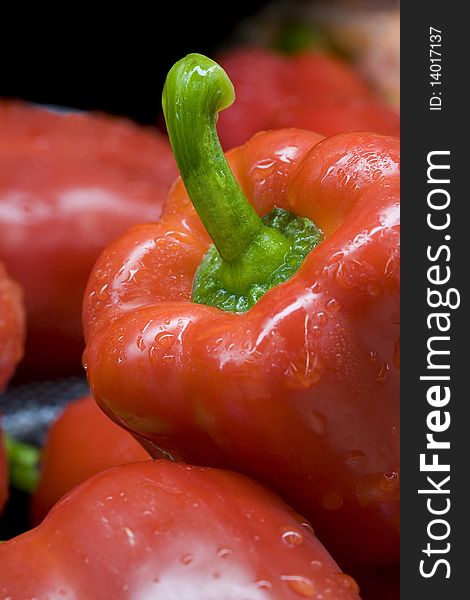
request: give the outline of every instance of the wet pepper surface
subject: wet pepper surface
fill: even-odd
[[[146,461],[113,468],[91,478],[61,501],[38,528],[0,545],[0,593],[1,597],[28,598],[74,597],[95,600],[115,599],[208,600],[232,600],[293,599],[354,600],[359,598],[357,583],[341,571],[315,536],[312,529],[279,499],[259,485],[237,474],[176,464],[168,461]],[[24,573],[25,562],[31,565],[27,578]]]
[[[398,559],[399,507],[399,199],[398,139],[370,134],[345,134],[322,140],[318,135],[294,129],[260,134],[243,147],[229,153],[228,160],[245,193],[259,214],[265,214],[276,205],[313,219],[326,237],[309,255],[291,280],[268,291],[253,308],[241,316],[191,302],[193,275],[211,243],[180,182],[173,189],[160,224],[135,227],[106,249],[90,279],[84,306],[84,321],[88,344],[86,356],[90,384],[99,404],[156,448],[161,447],[177,456],[202,464],[233,466],[271,485],[312,521],[328,547],[354,559],[376,562],[390,562]]]

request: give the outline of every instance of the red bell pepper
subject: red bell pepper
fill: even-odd
[[[80,371],[83,344],[80,318],[82,298],[89,272],[104,245],[136,222],[155,219],[159,216],[165,193],[177,172],[167,141],[156,133],[136,126],[125,120],[96,115],[55,113],[19,103],[0,102],[0,256],[10,273],[24,288],[28,322],[26,357],[21,369],[31,375],[44,377],[53,373]]]
[[[41,466],[38,485],[31,499],[30,510],[32,524],[38,524],[57,501],[69,491],[93,475],[109,467],[151,458],[138,442],[128,433],[118,426],[101,411],[92,397],[87,396],[69,404],[50,429],[41,456]]]
[[[25,321],[22,292],[19,287],[8,275],[4,266],[0,260],[0,394],[13,374],[16,366],[23,356],[25,329]]]
[[[106,249],[91,274],[84,303],[85,359],[89,382],[98,403],[119,422],[146,439],[150,451],[161,448],[185,460],[205,465],[234,467],[269,484],[312,521],[324,542],[341,556],[356,561],[387,563],[399,558],[399,140],[370,133],[347,133],[324,139],[312,132],[290,129],[259,134],[226,156],[234,178],[217,143],[214,112],[228,106],[234,95],[223,71],[206,57],[190,55],[171,69],[163,96],[170,136],[183,178],[172,189],[159,223],[135,226]],[[312,220],[325,237],[299,264],[296,249],[308,247],[308,241],[286,237],[297,231],[314,238]],[[264,223],[276,221],[280,210],[289,226],[283,231]],[[258,219],[273,209],[267,221]]]
[[[25,329],[24,320],[25,322],[22,294],[19,287],[9,278],[2,263],[0,261],[0,393],[3,391],[23,353]],[[7,471],[7,462],[0,428],[0,512],[6,500],[8,488]]]
[[[220,116],[218,128],[222,146],[226,149],[243,144],[257,131],[282,127],[298,127],[329,135],[351,130],[370,131],[390,135],[399,135],[399,118],[397,113],[378,98],[350,66],[334,57],[318,51],[306,51],[288,58],[271,50],[252,47],[247,47],[228,52],[220,57],[220,62],[233,82],[237,93],[237,103]]]
[[[0,545],[0,597],[13,599],[65,597],[93,600],[147,599],[164,600],[242,600],[320,598],[335,600],[359,599],[357,584],[352,578],[342,573],[304,520],[294,513],[278,498],[257,484],[237,474],[208,469],[191,467],[162,460],[135,463],[109,469],[95,476],[77,488],[55,507],[39,527]]]

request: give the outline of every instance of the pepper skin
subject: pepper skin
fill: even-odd
[[[0,102],[0,255],[10,274],[24,287],[28,324],[25,361],[20,365],[23,376],[28,378],[80,372],[83,341],[81,326],[81,303],[89,272],[104,246],[134,223],[154,219],[159,216],[165,195],[177,172],[168,144],[159,134],[138,127],[125,120],[103,116],[74,113],[59,113],[13,102]]]
[[[51,427],[41,456],[41,467],[38,486],[31,499],[30,514],[32,523],[37,524],[42,520],[52,507],[57,502],[69,491],[93,475],[110,467],[141,460],[149,459],[149,455],[131,435],[118,426],[101,411],[91,396],[87,396],[69,404],[61,415]]]
[[[0,261],[0,393],[3,391],[7,383],[13,374],[16,366],[23,356],[25,331],[25,319],[23,303],[23,296],[19,286],[9,277],[3,264]]]
[[[326,238],[308,254],[298,272],[286,282],[271,289],[247,312],[238,315],[191,301],[193,278],[211,242],[187,195],[181,179],[173,186],[160,223],[135,226],[105,250],[91,275],[84,301],[85,362],[93,395],[106,412],[125,427],[147,439],[148,449],[161,448],[184,460],[203,465],[228,467],[245,472],[271,486],[314,524],[323,542],[342,559],[373,564],[398,561],[399,552],[399,222],[399,140],[371,133],[347,133],[324,139],[312,132],[290,129],[258,134],[244,146],[233,150],[226,156],[236,178],[257,213],[263,216],[276,206],[313,220]],[[241,235],[241,227],[231,231],[235,242]],[[201,189],[208,189],[207,176],[201,183]],[[216,182],[225,180],[217,171]],[[198,188],[196,177],[190,188]],[[205,66],[197,72],[210,73]]]
[[[22,294],[19,287],[9,278],[2,263],[0,261],[0,393],[3,391],[23,353],[25,330],[25,322]],[[0,428],[0,512],[6,500],[8,487],[7,474],[7,462]]]
[[[243,144],[255,133],[262,130],[287,127],[296,127],[316,131],[329,136],[349,130],[372,131],[388,135],[399,135],[399,118],[397,113],[380,100],[351,67],[330,55],[316,51],[310,51],[287,57],[267,49],[247,47],[233,50],[221,56],[219,61],[233,82],[237,93],[237,101],[231,108],[220,115],[218,130],[223,148],[227,149]]]
[[[52,510],[39,527],[0,545],[0,597],[25,598],[86,598],[90,600],[126,599],[155,600],[240,600],[323,598],[327,600],[353,600],[359,598],[357,585],[353,579],[342,573],[306,523],[279,499],[257,484],[237,474],[183,465],[164,460],[134,463],[106,470],[90,479],[72,492]]]

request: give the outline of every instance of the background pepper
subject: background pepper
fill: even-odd
[[[288,57],[267,49],[252,47],[242,47],[221,55],[218,60],[233,82],[237,93],[237,102],[220,116],[218,128],[222,146],[228,149],[246,142],[257,131],[286,127],[297,127],[319,132],[324,135],[333,135],[348,130],[370,131],[390,135],[399,135],[399,118],[397,112],[385,104],[348,64],[326,53],[318,51],[304,51],[296,55]]]
[[[190,600],[258,600],[267,596],[274,599],[293,600],[321,595],[326,599],[351,600],[359,598],[357,585],[352,578],[342,573],[306,523],[279,499],[257,484],[237,474],[176,464],[169,461],[144,461],[109,469],[88,480],[60,502],[38,528],[0,545],[0,596],[16,598],[67,596],[95,600],[107,598],[142,598]]]
[[[386,563],[398,560],[399,542],[399,345],[399,140],[370,133],[347,133],[323,140],[317,134],[299,130],[282,130],[259,134],[226,157],[247,198],[261,216],[276,206],[313,220],[326,237],[305,259],[297,274],[285,283],[269,290],[247,313],[237,314],[191,302],[193,277],[211,243],[180,181],[173,187],[160,223],[136,226],[107,248],[91,274],[84,303],[84,325],[87,339],[86,360],[89,381],[98,403],[119,422],[146,439],[150,451],[160,448],[194,463],[235,467],[271,485],[314,523],[322,540],[341,558],[368,563]],[[204,62],[198,69],[190,56],[191,67],[181,81],[189,81],[175,104],[167,100],[167,107],[183,111],[176,120],[184,124],[186,112],[197,120],[206,102],[208,129],[203,135],[191,125],[188,138],[176,129],[173,142],[183,136],[180,164],[197,157],[194,174],[206,171],[199,194],[227,180],[213,137],[215,118],[210,112],[230,104],[230,87],[217,70],[214,88],[197,78],[212,77],[214,70]],[[215,153],[216,173],[200,160]],[[185,187],[197,189],[197,181],[186,181],[192,170],[186,164]],[[238,247],[243,247],[242,228],[234,227],[231,238],[241,237]],[[193,90],[197,106],[182,108]],[[211,193],[209,206],[222,195]]]
[[[4,265],[0,261],[0,392],[2,392],[13,373],[16,366],[23,356],[23,352],[25,331],[25,319],[22,292],[17,284],[8,275]]]
[[[0,129],[2,133],[0,145],[0,255],[10,274],[24,287],[28,324],[25,360],[22,364],[22,372],[29,377],[45,377],[52,374],[80,372],[83,343],[80,318],[82,298],[90,269],[105,244],[133,223],[158,218],[166,190],[177,173],[168,143],[157,133],[138,127],[123,119],[77,113],[68,114],[53,112],[18,103],[0,102]]]
[[[23,353],[24,337],[25,333],[24,312],[22,301],[22,294],[19,287],[7,275],[4,265],[0,261],[0,393],[3,391]],[[7,477],[7,464],[0,427],[0,512],[7,497],[8,482]]]
[[[91,396],[86,396],[69,404],[50,429],[42,452],[38,486],[31,499],[30,510],[31,520],[34,525],[38,524],[55,504],[69,491],[93,475],[109,467],[151,458],[138,442],[128,433],[118,426],[100,410]]]

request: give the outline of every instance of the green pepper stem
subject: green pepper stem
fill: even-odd
[[[233,86],[227,75],[218,64],[206,57],[198,54],[190,54],[175,64],[168,74],[163,92],[163,108],[170,140],[181,175],[190,198],[222,258],[229,262],[235,260],[243,253],[262,227],[261,220],[245,197],[229,167],[219,141],[216,129],[217,113],[231,105],[235,97]]]
[[[3,440],[8,459],[9,482],[11,486],[26,493],[31,494],[36,490],[39,478],[39,469],[40,449],[30,444],[17,441],[10,436],[4,433]]]
[[[290,245],[286,237],[278,232],[265,226],[252,206],[245,197],[226,160],[217,135],[216,124],[218,112],[230,106],[235,98],[233,86],[223,69],[211,59],[198,54],[190,54],[175,64],[168,74],[163,92],[162,103],[169,137],[180,172],[188,194],[224,262],[220,275],[229,289],[244,290],[260,279],[265,279],[281,264]]]

